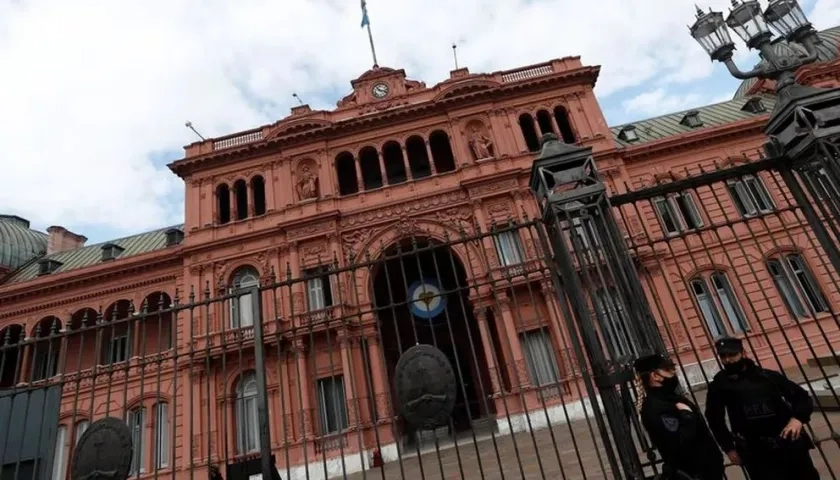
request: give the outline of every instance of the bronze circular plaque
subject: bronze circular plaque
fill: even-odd
[[[416,345],[403,353],[395,367],[395,391],[397,398],[399,412],[407,423],[416,428],[431,429],[446,425],[453,410],[456,398],[456,377],[450,362],[443,352],[431,345]]]
[[[92,423],[78,441],[72,460],[71,469],[71,480],[97,480],[102,479],[125,480],[129,474],[133,452],[133,444],[130,430],[125,421],[112,417],[107,417]]]

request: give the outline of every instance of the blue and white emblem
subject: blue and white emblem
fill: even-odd
[[[446,297],[441,293],[441,289],[435,281],[428,279],[423,279],[415,282],[408,288],[408,299],[411,313],[418,318],[430,320],[441,314],[446,307]]]

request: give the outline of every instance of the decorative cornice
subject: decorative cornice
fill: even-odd
[[[212,152],[178,160],[168,165],[172,171],[183,178],[198,170],[214,166],[220,166],[250,158],[276,153],[281,149],[319,140],[332,139],[352,133],[374,130],[396,122],[411,121],[479,103],[496,102],[514,96],[583,83],[594,83],[600,71],[600,67],[586,66],[574,70],[536,77],[530,80],[502,84],[496,88],[469,92],[464,94],[435,101],[430,101],[353,118],[322,127],[295,133],[268,140],[257,141],[217,152]]]

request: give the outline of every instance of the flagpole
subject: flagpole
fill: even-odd
[[[378,63],[375,48],[373,39],[371,31],[370,23],[368,22],[366,26],[370,44],[370,47],[372,55],[374,67],[378,67]]]

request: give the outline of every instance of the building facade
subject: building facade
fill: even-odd
[[[746,81],[731,101],[609,128],[593,91],[600,69],[570,57],[512,70],[477,75],[460,68],[434,87],[408,78],[403,70],[375,67],[351,82],[353,90],[329,112],[294,106],[289,116],[273,124],[189,145],[170,169],[185,181],[185,223],[93,246],[63,227],[34,232],[24,218],[0,215],[0,302],[1,388],[13,395],[56,384],[62,388],[58,425],[43,426],[44,440],[56,446],[49,463],[53,478],[64,478],[75,444],[90,422],[109,415],[127,419],[137,448],[131,471],[142,477],[176,472],[178,479],[210,464],[226,464],[259,451],[258,389],[254,349],[254,320],[263,321],[269,434],[276,464],[284,478],[323,478],[369,469],[378,460],[393,461],[422,437],[401,420],[395,382],[396,366],[404,350],[417,343],[436,343],[457,369],[458,397],[447,436],[486,430],[503,435],[585,418],[589,396],[579,382],[582,370],[552,278],[545,269],[547,247],[534,221],[541,215],[527,184],[542,134],[552,133],[566,143],[590,147],[609,194],[618,197],[713,170],[754,162],[765,139],[761,131],[774,105],[772,84]],[[731,229],[731,238],[685,235],[708,226],[779,210],[786,194],[769,178],[757,174],[731,183],[721,196],[669,194],[617,207],[657,320],[690,385],[702,383],[716,368],[709,340],[725,334],[752,336],[758,358],[774,357],[777,344],[793,342],[781,363],[795,365],[840,343],[834,314],[838,292],[803,223],[765,224],[762,231]],[[821,61],[798,72],[801,81],[818,86],[840,86],[839,28],[822,32]],[[638,354],[607,287],[591,306],[611,327],[601,327],[606,349],[616,354]],[[740,236],[749,238],[737,248],[726,245]],[[446,294],[423,298],[426,287]]]

